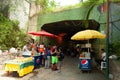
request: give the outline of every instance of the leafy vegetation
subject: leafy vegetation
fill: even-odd
[[[37,6],[38,4],[41,8],[43,10],[39,12],[43,14],[52,12],[59,4],[60,3],[55,3],[55,1],[53,0],[25,0],[30,3],[35,2]]]
[[[115,52],[118,57],[120,57],[120,41],[116,42],[112,44],[112,48],[113,50],[111,51]]]
[[[65,6],[61,7],[59,7],[53,10],[53,12],[56,12],[70,9],[77,8],[85,6],[89,6],[97,4],[101,4],[105,2],[105,0],[88,0],[88,1],[77,3],[79,4]],[[58,6],[59,6],[59,5],[58,4]]]
[[[1,14],[0,15],[0,37],[1,35],[0,40],[0,45],[1,49],[5,50],[6,49],[10,49],[11,47],[15,47],[16,48],[21,47],[25,44],[28,39],[27,40],[27,35],[20,30],[18,26],[19,22],[17,21],[13,21],[8,19]]]

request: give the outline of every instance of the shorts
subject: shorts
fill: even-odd
[[[58,57],[54,56],[52,56],[52,64],[57,63],[58,63]]]

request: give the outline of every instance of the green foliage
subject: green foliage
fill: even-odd
[[[116,55],[120,57],[120,41],[113,43],[112,46],[113,51],[117,54]]]
[[[46,8],[48,6],[49,0],[35,0],[36,4],[41,6],[42,8]]]
[[[21,31],[18,26],[19,22],[17,21],[13,21],[6,18],[1,14],[0,15],[0,37],[1,35],[0,40],[0,45],[2,49],[8,49],[12,47],[18,48],[16,47],[21,47],[26,43],[25,40],[27,38],[26,34]]]
[[[82,21],[84,26],[85,26],[86,30],[89,26],[89,21],[88,20],[84,20]]]
[[[44,10],[40,13],[44,13],[42,14],[52,12],[57,6],[58,4],[54,2],[56,1],[53,0],[35,0],[36,4],[42,6],[40,7]]]

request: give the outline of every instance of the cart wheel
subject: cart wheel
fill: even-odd
[[[85,73],[83,72],[85,71],[81,70],[82,73]]]

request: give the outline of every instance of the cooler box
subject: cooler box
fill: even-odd
[[[80,63],[79,68],[82,70],[91,70],[91,59],[81,58],[79,60],[79,65]]]
[[[37,67],[41,65],[42,63],[42,55],[38,55],[40,56],[34,56],[34,67]]]

